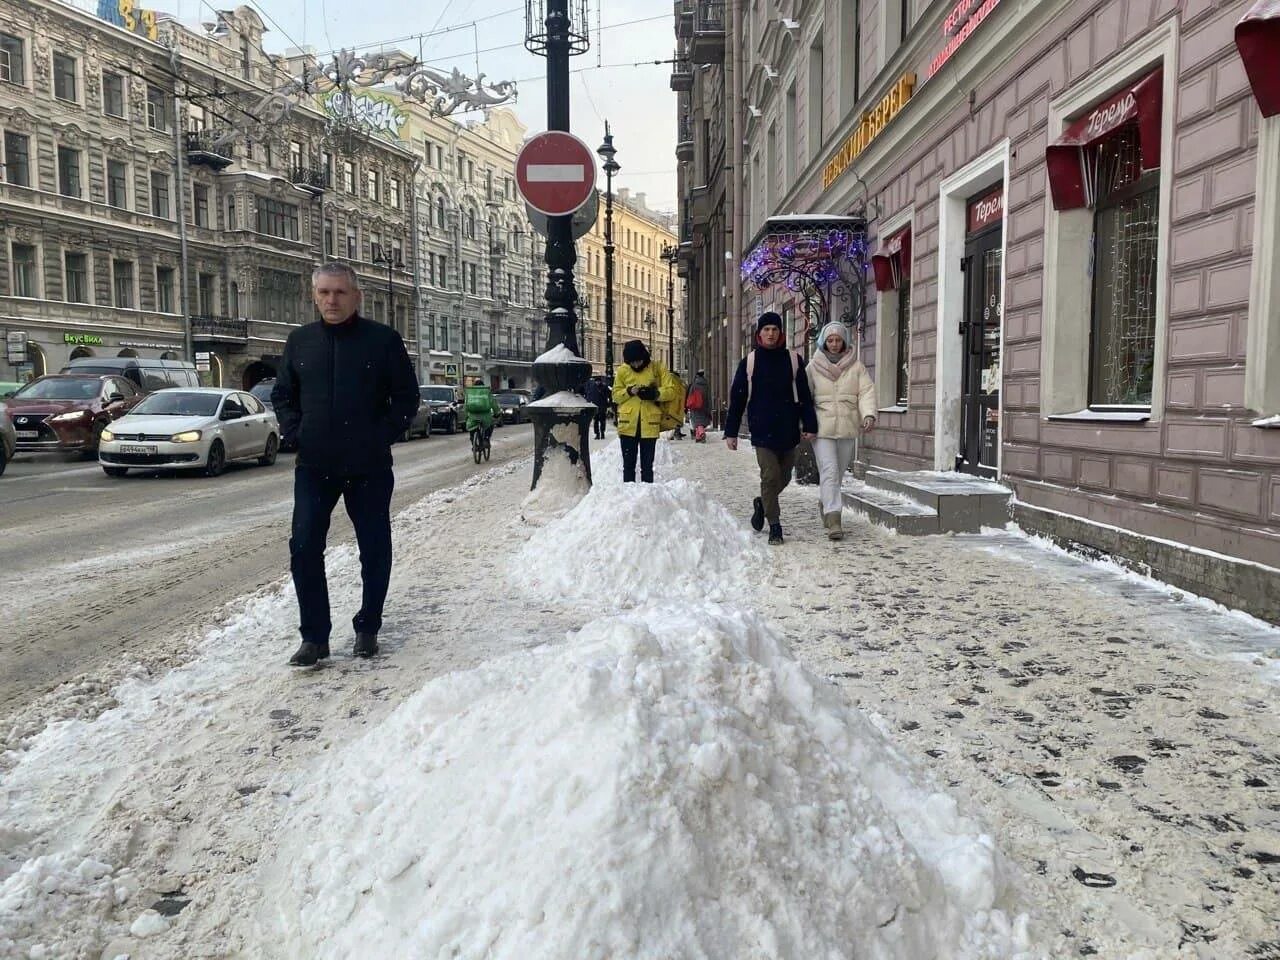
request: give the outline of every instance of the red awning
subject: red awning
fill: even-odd
[[[910,276],[911,252],[911,230],[907,227],[890,236],[884,243],[884,253],[872,257],[872,261],[877,291],[881,292],[900,288],[903,284],[903,279]]]
[[[1163,103],[1163,68],[1158,69],[1108,98],[1071,123],[1059,138],[1046,149],[1049,182],[1055,209],[1066,210],[1090,206],[1093,186],[1086,155],[1088,149],[1125,124],[1136,121],[1143,170],[1154,170],[1160,166],[1162,109]]]
[[[1280,114],[1280,0],[1258,0],[1235,28],[1236,44],[1264,118]]]

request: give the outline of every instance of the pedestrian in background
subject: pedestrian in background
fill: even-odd
[[[730,390],[730,402],[724,429],[727,448],[737,451],[740,426],[745,413],[760,472],[760,495],[754,499],[751,526],[759,532],[768,520],[770,545],[781,545],[784,541],[780,517],[779,493],[790,483],[796,459],[796,448],[802,438],[813,439],[817,429],[816,416],[803,362],[793,351],[785,348],[782,319],[776,312],[764,312],[757,322],[756,345],[739,364]]]
[[[584,387],[584,398],[596,405],[596,412],[593,420],[594,438],[599,439],[605,438],[606,422],[609,400],[609,391],[602,376],[598,376],[590,379]]]
[[[308,667],[330,656],[331,619],[324,556],[332,511],[341,498],[355,530],[361,564],[362,606],[353,619],[355,656],[366,658],[375,655],[392,565],[390,506],[394,483],[390,445],[407,429],[420,403],[417,379],[401,336],[393,328],[360,316],[361,292],[356,274],[347,264],[326,263],[313,273],[313,299],[323,319],[294,330],[286,342],[271,398],[284,442],[297,444],[292,528],[290,542],[291,570],[299,604],[302,642],[289,663]]]
[[[711,407],[709,386],[704,370],[698,370],[690,385],[686,400],[686,406],[694,436],[695,442],[704,443],[706,439],[706,432],[711,424]]]
[[[819,472],[820,492],[824,526],[830,539],[842,540],[842,480],[852,458],[859,434],[872,431],[876,421],[875,387],[872,378],[850,344],[849,332],[841,322],[830,322],[822,329],[819,339],[820,348],[805,369],[817,416],[817,436],[812,445]]]
[[[630,340],[623,347],[624,365],[616,371],[612,394],[617,410],[617,426],[623,459],[623,482],[635,482],[637,458],[640,464],[640,474],[643,482],[652,484],[656,442],[661,430],[662,420],[661,402],[669,401],[674,392],[667,373],[659,363],[651,359],[648,349],[641,340]]]

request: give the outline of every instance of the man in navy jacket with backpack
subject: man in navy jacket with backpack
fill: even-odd
[[[790,482],[796,459],[796,449],[802,438],[812,439],[817,431],[817,418],[802,359],[785,347],[782,320],[774,311],[760,315],[757,325],[756,346],[739,364],[730,391],[730,404],[724,431],[729,450],[737,450],[739,429],[745,412],[760,471],[760,495],[754,499],[751,526],[758,531],[762,530],[766,519],[769,523],[769,544],[783,544],[778,496]]]

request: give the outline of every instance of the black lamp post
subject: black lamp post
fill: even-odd
[[[616,161],[616,151],[608,121],[606,121],[604,140],[596,152],[601,156],[606,177],[605,210],[605,346],[605,372],[607,381],[612,384],[614,372],[614,352],[613,329],[614,305],[613,288],[615,248],[613,238],[613,196],[612,183],[614,175],[620,171],[620,166]]]
[[[668,303],[667,311],[668,317],[668,366],[673,371],[675,366],[674,359],[674,268],[678,255],[678,248],[670,244],[664,244],[661,253],[661,258],[668,264],[668,281],[667,285]]]
[[[395,307],[393,281],[393,270],[405,270],[405,265],[399,252],[387,247],[375,244],[372,250],[372,262],[379,265],[386,265],[388,272],[388,325],[395,329],[396,314]]]

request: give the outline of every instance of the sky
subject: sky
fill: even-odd
[[[525,9],[522,0],[437,0],[423,5],[396,0],[362,0],[356,4],[334,0],[242,0],[259,12],[270,31],[263,42],[268,52],[279,53],[292,46],[310,46],[321,52],[342,47],[370,50],[384,44],[418,54],[420,33],[423,59],[436,68],[456,67],[473,77],[477,63],[489,81],[516,80],[520,96],[514,108],[533,133],[546,129],[545,61],[524,49]],[[571,59],[571,130],[594,149],[602,141],[605,119],[610,120],[621,171],[613,183],[645,194],[652,208],[674,210],[677,202],[675,143],[676,96],[668,86],[671,64],[654,65],[653,60],[671,60],[675,41],[671,4],[642,0],[588,0],[592,49]],[[206,0],[183,0],[179,18],[208,19],[210,10]]]

